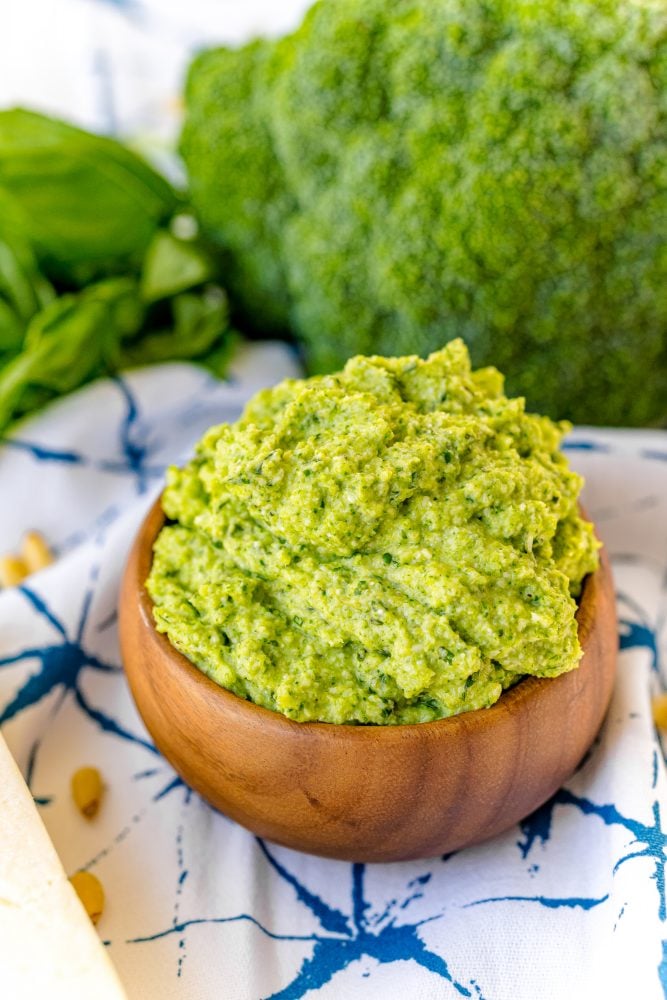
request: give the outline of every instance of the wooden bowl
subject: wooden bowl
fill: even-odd
[[[599,570],[586,580],[578,613],[579,635],[585,653],[578,669],[554,679],[526,678],[504,694],[494,706],[430,723],[386,727],[300,723],[246,701],[215,684],[186,659],[154,627],[151,601],[144,586],[151,566],[153,543],[165,520],[159,502],[150,511],[137,536],[125,570],[120,601],[120,639],[126,673],[138,709],[157,746],[181,777],[213,806],[263,838],[306,852],[346,860],[382,862],[434,856],[480,842],[512,826],[546,801],[573,772],[596,736],[611,698],[618,643],[611,571],[604,549]]]

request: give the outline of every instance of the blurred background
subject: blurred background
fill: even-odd
[[[6,6],[0,45],[0,433],[7,424],[98,375],[166,360],[196,360],[223,376],[234,337],[272,337],[296,343],[307,373],[335,371],[353,354],[426,355],[458,335],[467,342],[474,366],[494,364],[506,375],[507,392],[525,397],[529,408],[584,424],[663,427],[667,421],[667,6],[658,0],[319,0],[302,23],[308,0],[51,0],[26,0]],[[119,141],[105,144],[52,121],[48,115]],[[1,113],[18,105],[46,116]],[[137,159],[147,158],[170,185]],[[115,331],[103,343],[99,329]]]
[[[181,121],[183,80],[190,60],[197,49],[216,44],[240,44],[256,34],[277,35],[296,27],[310,0],[156,0],[23,0],[5,5],[0,40],[0,107],[26,106],[73,121],[84,128],[131,137],[159,149],[167,143],[173,145]]]

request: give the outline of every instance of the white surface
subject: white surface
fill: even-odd
[[[142,144],[158,147],[173,140],[180,116],[182,82],[188,62],[195,51],[210,44],[238,44],[257,35],[278,35],[297,26],[309,0],[142,0],[10,0],[2,4],[2,29],[0,33],[0,108],[19,104],[70,119],[90,129],[139,137]]]

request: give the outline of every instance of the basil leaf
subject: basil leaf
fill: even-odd
[[[156,302],[202,284],[214,276],[214,266],[210,257],[193,241],[180,239],[166,230],[160,230],[155,235],[147,251],[143,267],[141,282],[141,292],[143,300],[148,303]]]
[[[17,317],[25,323],[40,309],[53,299],[54,295],[53,289],[40,273],[28,245],[17,239],[0,236],[0,295],[14,311]]]
[[[215,285],[196,293],[188,292],[175,296],[170,302],[170,313],[167,317],[166,327],[144,336],[135,343],[125,345],[118,359],[119,367],[130,367],[163,361],[196,359],[219,345],[228,328],[228,313],[227,298],[224,292]]]
[[[35,405],[35,389],[41,405],[48,398],[71,390],[106,370],[122,337],[135,334],[141,326],[144,316],[136,282],[128,278],[118,278],[99,283],[78,294],[63,295],[37,314],[29,324],[25,337],[24,350],[0,371],[0,432],[14,419]]]
[[[0,297],[0,365],[6,362],[8,356],[15,354],[20,348],[22,343],[25,329],[25,324],[9,304]]]
[[[25,236],[33,246],[39,262],[49,277],[70,285],[81,286],[98,277],[119,273],[130,267],[137,268],[158,227],[170,217],[179,205],[179,198],[168,182],[131,151],[114,140],[94,135],[30,111],[16,109],[0,113],[0,189],[11,195],[20,210]]]

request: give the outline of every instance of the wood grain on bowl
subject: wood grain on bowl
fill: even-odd
[[[319,855],[357,861],[389,861],[433,856],[480,842],[512,826],[547,800],[573,772],[598,733],[612,694],[618,641],[612,575],[604,549],[599,570],[585,581],[577,618],[584,655],[578,669],[554,679],[527,678],[505,693],[493,707],[430,723],[380,727],[295,722],[241,699],[212,682],[154,629],[151,600],[144,587],[151,565],[153,543],[165,519],[158,500],[138,532],[124,575],[120,605],[121,650],[129,683],[141,716],[159,749],[188,784],[215,807],[255,833],[277,843]]]

